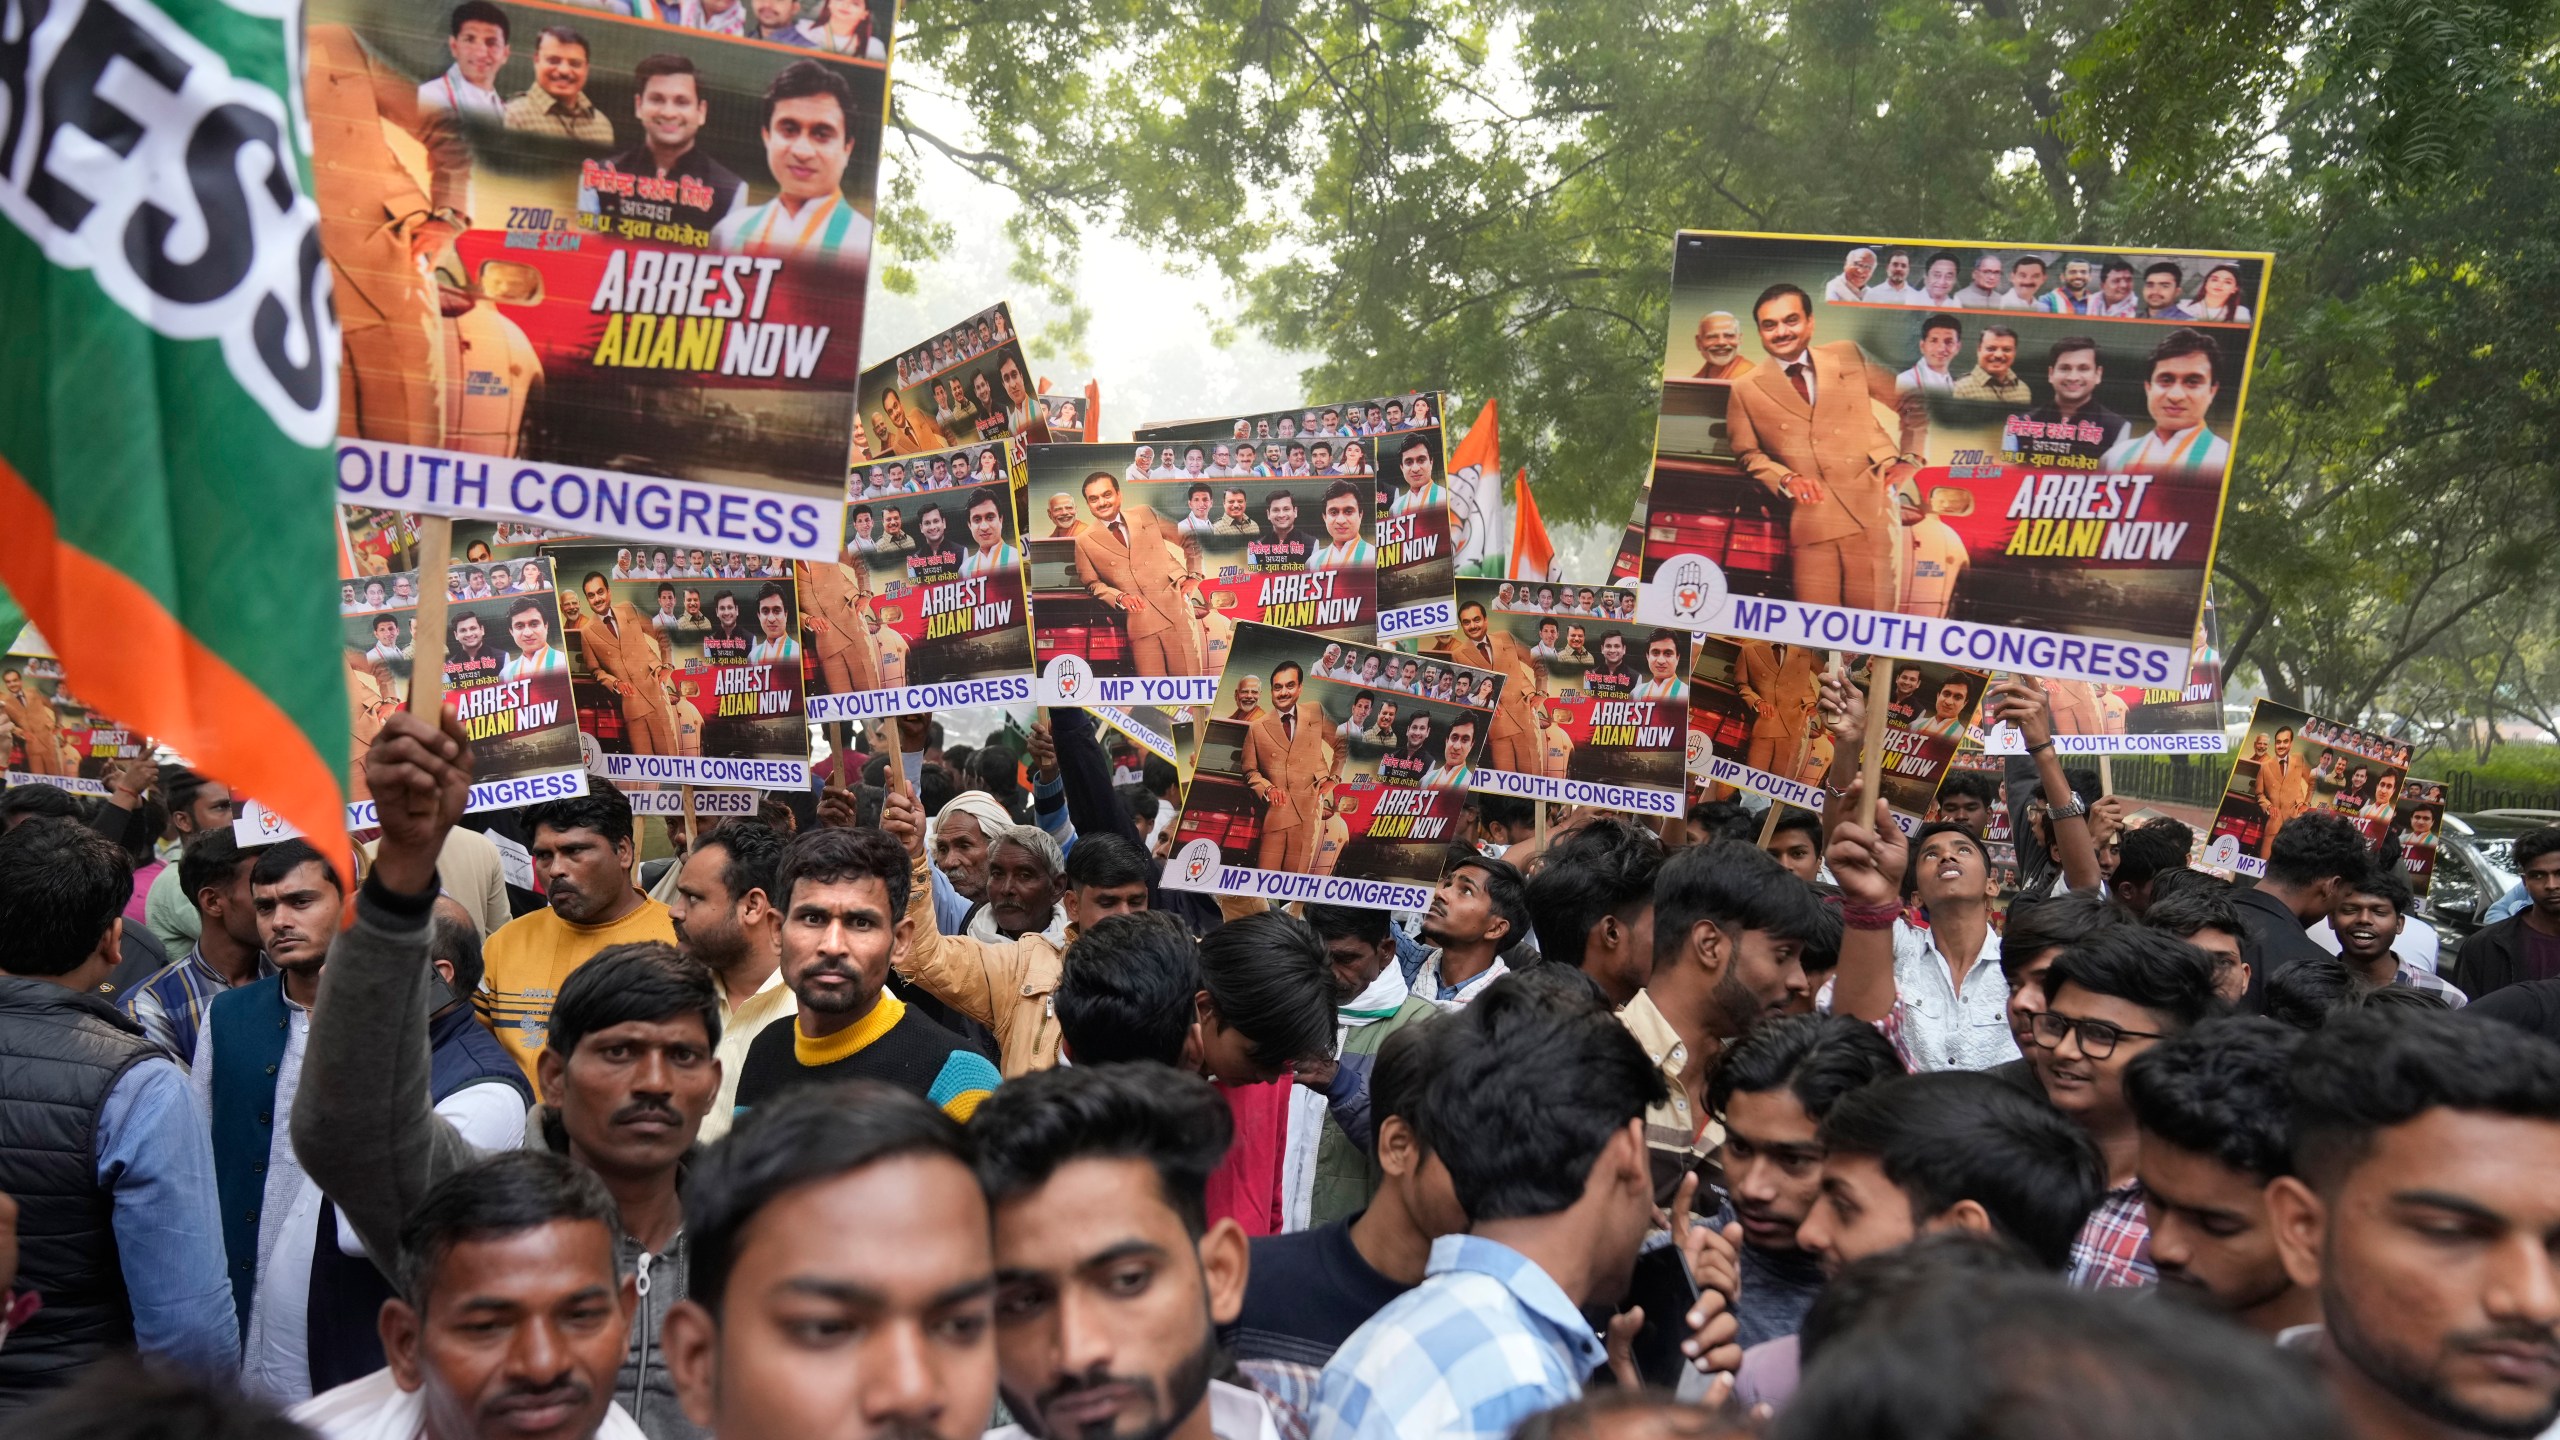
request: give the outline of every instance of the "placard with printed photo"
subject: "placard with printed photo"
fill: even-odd
[[[2408,743],[2264,699],[2258,701],[2235,750],[2225,790],[2207,834],[2204,863],[2252,877],[2263,877],[2270,849],[2286,824],[2315,810],[2345,814],[2378,846],[2401,819],[2400,789],[2412,751]]]
[[[581,731],[591,740],[588,768],[623,786],[681,783],[799,791],[809,784],[809,755],[797,587],[785,560],[758,556],[748,577],[616,575],[623,547],[590,544],[558,547],[547,552],[557,566]]]
[[[768,38],[744,1],[700,22],[511,0],[316,0],[305,16],[315,195],[344,345],[338,457],[339,499],[352,505],[530,523],[555,531],[825,560],[837,551],[845,459],[855,420],[893,5],[874,4],[845,30],[777,17]]]
[[[108,794],[108,775],[115,763],[148,754],[149,741],[84,705],[65,683],[62,666],[48,645],[31,625],[23,627],[0,663],[0,749],[0,767],[9,786],[36,783],[94,796]]]
[[[1156,466],[1154,446],[1047,445],[1030,448],[1026,514],[1040,703],[1119,708],[1142,721],[1132,736],[1167,760],[1177,759],[1174,735],[1191,717],[1180,712],[1209,702],[1237,625],[1253,621],[1348,643],[1366,643],[1375,637],[1376,566],[1371,499],[1362,480],[1317,477],[1205,479],[1182,471],[1167,479]],[[1144,723],[1149,710],[1161,713],[1161,723]]]
[[[827,721],[930,712],[956,706],[1019,703],[1031,699],[1031,628],[1015,494],[1021,470],[1022,442],[1002,435],[993,441],[862,465],[855,472],[860,488],[850,503],[845,552],[835,564],[800,563],[799,578],[815,671],[808,703],[811,720]]]
[[[1463,578],[1455,582],[1457,625],[1454,634],[1424,643],[1423,652],[1498,672],[1506,679],[1475,788],[1494,793],[1659,816],[1684,814],[1691,636],[1635,622],[1632,589]]]
[[[2179,690],[2187,681],[2271,259],[2267,254],[1691,232],[1674,240],[1670,333],[1640,568],[1646,617],[1678,628],[2119,686]]]
[[[1494,671],[1339,642],[1261,624],[1242,625],[1200,741],[1163,883],[1190,890],[1402,910],[1426,908],[1469,788],[1476,783],[1506,680]],[[1386,679],[1389,661],[1400,667],[1395,682]],[[1410,689],[1400,672],[1414,666]]]
[[[445,706],[459,718],[473,746],[473,779],[466,810],[506,808],[586,793],[587,782],[560,610],[549,558],[529,553],[519,558],[450,566],[446,582],[448,606],[442,643]],[[341,588],[342,641],[348,675],[351,734],[349,829],[368,830],[377,823],[364,775],[364,757],[389,714],[407,704],[416,671],[418,575],[403,571]],[[273,820],[260,829],[274,839]]]
[[[1207,480],[1374,476],[1376,481],[1377,633],[1382,643],[1448,631],[1454,620],[1451,587],[1463,538],[1453,533],[1442,394],[1420,392],[1309,406],[1297,409],[1140,426],[1135,439],[1158,442],[1152,468]]]

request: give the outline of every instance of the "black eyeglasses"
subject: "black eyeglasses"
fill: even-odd
[[[2101,1020],[2077,1019],[2045,1010],[2034,1017],[2032,1037],[2041,1048],[2058,1050],[2066,1037],[2077,1031],[2082,1052],[2090,1060],[2104,1060],[2110,1057],[2123,1038],[2169,1038],[2158,1032],[2146,1032],[2126,1029]]]

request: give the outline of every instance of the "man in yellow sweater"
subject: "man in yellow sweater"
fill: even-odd
[[[527,810],[534,868],[545,893],[548,908],[516,918],[491,935],[484,946],[485,974],[476,1002],[478,1013],[538,1088],[536,1061],[547,1044],[552,1006],[568,976],[606,946],[650,939],[674,944],[678,938],[667,907],[641,894],[632,884],[633,818],[629,801],[608,781],[590,776],[588,795],[543,803]]]

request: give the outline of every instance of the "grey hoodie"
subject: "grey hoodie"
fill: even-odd
[[[335,1203],[372,1255],[394,1254],[401,1222],[431,1187],[481,1157],[432,1107],[428,1026],[434,972],[425,952],[433,898],[397,897],[370,879],[360,892],[356,923],[333,941],[308,1039],[301,1087],[291,1120],[294,1148],[308,1175]],[[617,1236],[619,1261],[638,1278],[639,1302],[614,1398],[652,1440],[703,1440],[707,1433],[686,1419],[657,1348],[665,1314],[686,1292],[685,1242],[681,1230],[665,1251],[650,1256],[628,1234]],[[537,1105],[528,1113],[527,1142],[566,1155],[569,1147],[555,1110]]]

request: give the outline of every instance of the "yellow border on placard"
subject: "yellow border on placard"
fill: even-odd
[[[2187,631],[2190,644],[2201,623],[2221,540],[2221,531],[2243,430],[2249,382],[2254,371],[2255,353],[2264,327],[2266,290],[2276,257],[2273,252],[2207,250],[2177,247],[2024,243],[1916,237],[1683,229],[1674,232],[1674,270],[1670,279],[1675,287],[1679,245],[1687,237],[1821,241],[1866,246],[1931,246],[1954,249],[2066,251],[2090,254],[2139,254],[2261,261],[2259,290],[2251,321],[2229,441],[2234,461],[2226,469],[2211,542],[2208,549],[2205,582]],[[1654,446],[1649,455],[1645,483],[1648,491],[1656,458],[1660,453],[1661,400],[1667,380],[1657,382],[1657,427]],[[1666,327],[1663,346],[1666,352],[1670,341]]]

